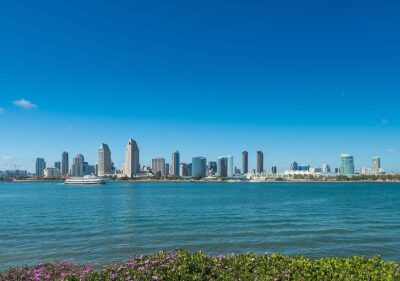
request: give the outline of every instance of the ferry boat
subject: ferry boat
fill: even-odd
[[[79,177],[73,177],[66,179],[64,183],[66,184],[85,185],[90,185],[97,184],[97,185],[101,184],[105,184],[106,182],[107,181],[102,178],[96,177],[97,176],[87,175],[89,176]]]

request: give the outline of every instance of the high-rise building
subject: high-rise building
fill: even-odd
[[[207,168],[206,159],[205,157],[192,157],[192,177],[195,177],[200,175],[201,177],[205,177]]]
[[[342,154],[341,157],[341,161],[340,174],[349,176],[354,175],[355,168],[354,167],[354,157],[348,154]]]
[[[49,167],[44,169],[44,177],[47,178],[59,178],[61,175],[59,169],[55,168],[51,168]]]
[[[233,156],[229,155],[228,157],[227,155],[227,174],[228,178],[232,178],[234,173],[234,167],[233,160]]]
[[[98,153],[98,176],[101,176],[108,175],[112,174],[112,169],[111,152],[107,144],[102,143],[99,148]]]
[[[165,163],[165,175],[168,176],[170,175],[170,164],[169,163]]]
[[[209,161],[208,164],[208,173],[211,175],[215,175],[217,172],[217,162],[213,161]]]
[[[165,158],[154,158],[156,159],[152,159],[152,169],[153,173],[157,176],[165,176],[166,174],[166,169]]]
[[[37,158],[36,161],[36,176],[39,177],[43,177],[44,175],[44,170],[46,167],[46,163],[44,159],[42,158]]]
[[[183,163],[180,163],[179,168],[179,176],[182,177],[186,177],[187,175],[187,164]]]
[[[298,163],[294,161],[294,162],[290,164],[290,170],[293,171],[298,171]]]
[[[277,167],[275,166],[271,166],[270,171],[270,172],[272,175],[276,175],[277,173]]]
[[[192,174],[192,168],[193,164],[192,163],[188,163],[186,166],[187,170],[186,168],[186,176],[190,177],[194,176]]]
[[[322,172],[325,173],[331,173],[331,170],[330,165],[329,165],[325,163],[322,165]]]
[[[126,147],[125,156],[126,156],[125,169],[125,175],[128,177],[134,177],[134,175],[140,172],[139,153],[139,149],[137,144],[135,140],[131,139],[128,139],[128,143]]]
[[[243,151],[242,154],[242,174],[247,174],[248,172],[248,153],[247,151]]]
[[[55,162],[54,163],[54,167],[60,171],[61,171],[61,162],[59,161]]]
[[[179,151],[175,151],[177,152],[172,153],[172,159],[170,168],[170,172],[171,176],[179,176],[179,171],[180,159],[180,155]]]
[[[376,175],[377,174],[381,173],[381,162],[380,157],[377,156],[372,158],[372,173]]]
[[[257,174],[262,174],[264,170],[264,155],[262,151],[260,150],[258,151],[257,152],[257,163],[256,170]]]
[[[220,177],[227,177],[228,175],[227,166],[228,168],[228,159],[225,157],[219,157],[217,161],[217,176]]]
[[[84,159],[83,155],[79,154],[73,159],[72,169],[71,167],[71,173],[73,177],[83,177],[84,175]]]
[[[69,156],[67,152],[63,152],[62,154],[61,167],[61,174],[64,178],[65,177],[68,175],[69,169]]]

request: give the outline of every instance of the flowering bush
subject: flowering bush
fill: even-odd
[[[14,281],[33,280],[85,280],[89,281],[104,280],[180,280],[184,281],[193,280],[269,280],[273,281],[296,280],[400,280],[400,267],[397,263],[383,261],[378,257],[368,259],[363,257],[343,258],[325,258],[317,260],[311,260],[301,256],[289,257],[278,254],[267,254],[260,256],[253,254],[249,254],[209,256],[199,253],[192,254],[187,251],[179,251],[175,252],[163,252],[150,256],[141,256],[132,258],[122,263],[110,265],[97,270],[90,266],[80,266],[65,262],[40,265],[9,270],[0,274],[0,280]]]

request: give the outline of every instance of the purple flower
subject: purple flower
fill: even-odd
[[[159,276],[155,275],[153,277],[152,275],[152,280],[161,280],[161,278]]]

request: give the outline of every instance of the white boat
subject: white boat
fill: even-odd
[[[66,179],[64,183],[67,184],[84,185],[101,184],[105,184],[106,182],[107,181],[102,178],[101,178],[94,176],[88,175],[90,176],[78,177],[73,177]]]

